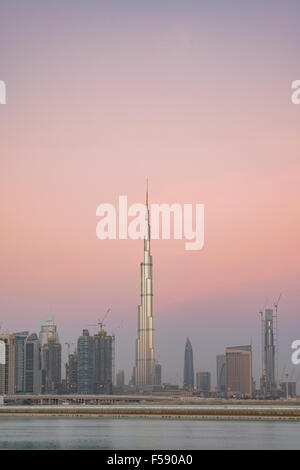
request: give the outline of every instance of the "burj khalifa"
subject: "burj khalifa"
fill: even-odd
[[[150,250],[150,224],[149,217],[148,194],[148,188],[147,186],[146,197],[146,208],[144,250],[144,258],[141,264],[141,303],[138,308],[138,337],[136,341],[136,364],[134,370],[134,379],[136,387],[151,386],[157,384],[156,375],[156,367],[154,347],[154,335],[153,312],[153,297],[152,274],[152,258]]]

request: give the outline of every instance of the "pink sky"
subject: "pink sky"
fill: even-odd
[[[84,326],[95,322],[111,306],[108,328],[118,328],[118,367],[126,369],[127,377],[133,365],[139,291],[139,264],[142,258],[142,241],[101,241],[96,238],[96,207],[103,202],[116,203],[120,194],[128,195],[129,202],[144,202],[145,182],[148,176],[150,183],[150,202],[205,203],[205,247],[199,252],[186,252],[183,241],[153,241],[155,310],[157,353],[164,367],[164,379],[176,381],[182,374],[184,344],[187,335],[193,341],[196,369],[214,371],[216,354],[224,352],[225,346],[253,341],[257,373],[259,366],[259,310],[267,298],[271,307],[278,294],[283,291],[281,327],[281,363],[289,362],[290,343],[299,337],[299,292],[300,176],[299,143],[300,107],[291,104],[291,82],[297,78],[296,23],[292,15],[281,11],[278,5],[267,23],[264,14],[258,19],[255,14],[260,7],[256,4],[251,15],[235,9],[236,18],[215,13],[207,5],[202,12],[191,3],[183,16],[168,4],[155,16],[159,5],[143,9],[133,2],[123,18],[111,7],[97,7],[91,2],[84,11],[74,9],[69,19],[67,9],[57,2],[44,10],[31,2],[18,17],[8,3],[3,13],[1,78],[7,83],[7,105],[0,107],[1,275],[0,317],[4,328],[37,330],[40,320],[49,313],[50,304],[63,340],[76,339]]]

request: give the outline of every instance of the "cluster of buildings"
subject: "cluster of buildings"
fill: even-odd
[[[56,326],[50,316],[42,323],[39,335],[25,331],[11,334],[7,333],[0,334],[0,394],[50,394],[73,393],[89,394],[112,393],[114,346],[114,337],[109,335],[101,328],[96,335],[90,336],[88,330],[83,330],[82,336],[78,337],[77,346],[74,354],[68,354],[65,378],[62,380],[62,346],[59,340]]]
[[[227,347],[224,354],[217,355],[216,362],[217,388],[214,393],[211,389],[211,376],[210,372],[198,372],[196,375],[196,385],[194,381],[193,351],[189,337],[186,341],[184,360],[184,389],[197,392],[207,396],[213,393],[217,396],[230,398],[234,397],[247,398],[257,397],[264,398],[296,397],[296,382],[276,380],[276,350],[274,326],[274,320],[277,318],[272,309],[266,309],[262,317],[262,373],[258,390],[252,375],[252,345],[235,346]]]
[[[92,337],[86,328],[78,339],[75,354],[68,354],[64,380],[61,375],[62,363],[62,349],[52,317],[42,323],[39,335],[25,331],[12,334],[0,334],[0,394],[14,394],[18,393],[45,394],[75,393],[80,394],[111,394],[113,390],[121,392],[125,390],[124,371],[118,372],[116,379],[114,370],[115,344],[114,337],[102,329],[103,324],[99,321],[99,331]],[[277,304],[275,314],[268,308],[262,316],[262,373],[259,390],[255,389],[252,373],[252,345],[227,347],[225,353],[217,356],[217,395],[227,397],[252,397],[258,395],[269,398],[277,398],[282,394],[286,396],[296,394],[296,384],[291,382],[282,382],[280,391],[275,376],[276,344],[274,330],[274,317],[277,321]],[[141,266],[141,300],[138,310],[138,332],[136,342],[136,358],[129,386],[130,390],[148,392],[165,389],[162,385],[162,369],[155,356],[154,339],[152,257],[150,249],[150,229],[147,187],[144,250],[144,257]],[[187,337],[184,355],[184,379],[183,388],[192,392],[207,395],[211,394],[211,372],[197,372],[195,381],[192,343]]]

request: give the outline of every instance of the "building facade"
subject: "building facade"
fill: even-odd
[[[41,394],[42,380],[41,357],[41,346],[37,334],[32,334],[26,339],[25,348],[25,385],[24,389],[26,393],[37,394]]]
[[[252,349],[251,345],[231,347],[226,348],[226,373],[227,395],[229,397],[236,395],[248,397],[252,397]]]
[[[15,338],[13,334],[4,333],[0,335],[2,363],[1,366],[2,371],[0,373],[1,377],[1,385],[0,394],[15,394]]]
[[[69,354],[68,358],[68,362],[66,372],[67,392],[70,393],[77,393],[78,389],[78,358],[77,354]]]
[[[187,338],[185,346],[184,359],[184,388],[191,390],[194,388],[194,369],[193,356],[193,352],[192,345],[189,339],[190,338]]]
[[[226,356],[227,355],[223,354],[221,355],[217,355],[216,359],[217,371],[217,391],[220,393],[225,393],[226,391]]]
[[[112,336],[108,335],[106,331],[100,330],[97,334],[93,336],[94,346],[94,352],[95,356],[94,363],[94,375],[93,392],[96,394],[112,394],[112,362],[113,356],[112,354],[113,350],[113,340]]]
[[[196,379],[197,391],[204,392],[210,392],[211,388],[211,376],[210,372],[197,372],[196,377]]]
[[[26,341],[29,334],[28,330],[23,332],[14,333],[15,341],[15,393],[25,392],[25,359]]]
[[[94,374],[94,366],[95,362],[94,355],[94,342],[87,329],[84,329],[82,335],[78,339],[77,345],[78,367],[78,380],[77,385],[79,394],[93,394]]]
[[[124,388],[125,382],[125,375],[124,370],[119,370],[116,376],[116,384],[117,390],[122,392]]]
[[[56,337],[49,338],[47,343],[43,345],[42,350],[42,393],[51,393],[55,394],[60,393],[61,385],[61,344],[56,341]]]
[[[261,382],[263,391],[263,395],[271,397],[277,395],[277,389],[275,375],[275,350],[274,327],[274,317],[272,309],[265,309],[264,326],[264,359],[263,376]]]

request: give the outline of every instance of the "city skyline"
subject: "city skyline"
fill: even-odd
[[[137,373],[135,367],[132,375],[126,374],[125,383],[138,389],[150,390],[149,385],[155,385],[166,384],[175,385],[191,391],[198,388],[196,376],[208,374],[215,377],[214,381],[209,380],[211,391],[224,392],[220,387],[221,382],[226,384],[227,380],[228,366],[222,371],[222,364],[226,358],[227,352],[231,350],[251,350],[251,364],[248,375],[252,379],[248,381],[248,387],[252,386],[257,390],[261,389],[266,396],[272,395],[288,377],[291,381],[295,380],[295,386],[299,387],[298,383],[300,375],[296,367],[292,367],[292,375],[286,364],[280,372],[277,368],[277,335],[273,321],[277,321],[272,309],[265,309],[261,320],[262,324],[261,337],[262,342],[260,352],[260,375],[255,376],[252,358],[252,344],[234,347],[226,346],[226,354],[215,354],[216,368],[212,368],[209,372],[197,372],[204,367],[202,362],[200,369],[194,368],[193,348],[190,339],[186,339],[185,346],[182,351],[184,370],[182,378],[176,373],[177,380],[173,381],[164,380],[161,376],[161,364],[153,358],[154,370],[152,380],[137,382],[135,378]],[[60,342],[57,328],[53,316],[49,316],[40,321],[38,333],[26,331],[0,331],[0,335],[9,338],[14,336],[17,349],[17,339],[20,338],[20,345],[27,337],[28,341],[38,341],[41,352],[41,367],[44,368],[44,348],[53,342],[59,347],[59,361],[61,370],[59,377],[66,380],[66,368],[70,356],[77,355],[80,337],[74,342]],[[116,370],[124,372],[120,365],[115,363],[115,333],[110,333],[107,337],[113,340],[113,349],[111,370],[112,374],[112,385],[116,382]],[[97,332],[90,336],[90,330],[85,328],[81,337],[93,340],[108,334],[103,328],[104,324],[99,319]],[[156,376],[156,365],[160,368],[159,373],[160,379],[158,384]],[[18,367],[16,362],[16,389],[18,389]],[[25,354],[16,350],[15,355],[19,354],[21,359]],[[223,373],[223,378],[217,377],[219,373]],[[63,346],[68,346],[63,353]],[[3,357],[4,351],[0,351]],[[144,374],[146,379],[146,368]],[[71,352],[71,345],[74,345]],[[225,370],[225,383],[224,380],[224,372]],[[94,327],[97,325],[89,325]]]

